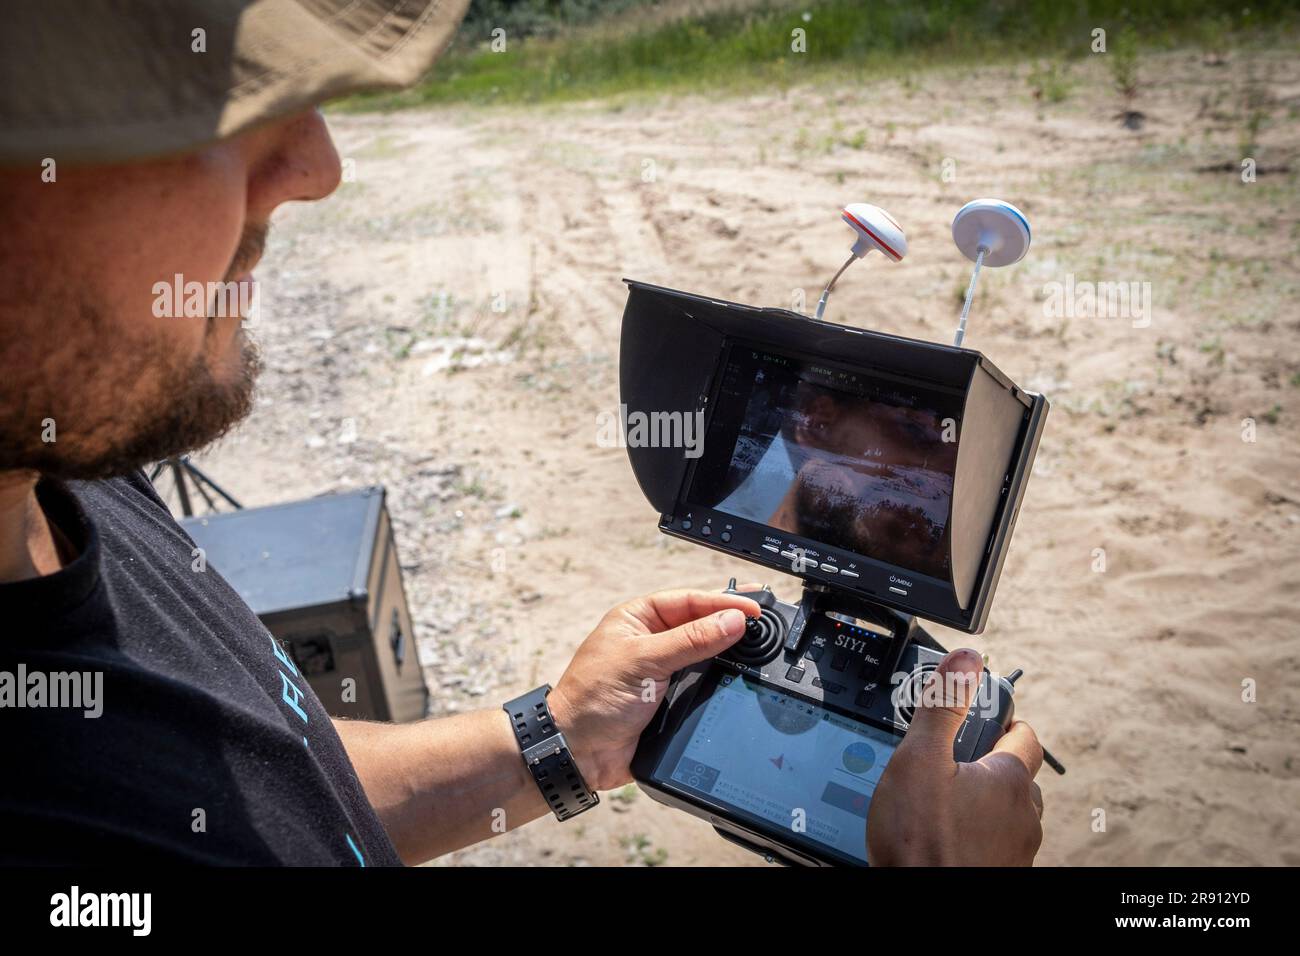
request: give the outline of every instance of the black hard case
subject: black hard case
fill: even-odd
[[[205,552],[207,561],[236,589],[277,639],[285,643],[298,666],[331,716],[403,722],[425,717],[427,697],[382,485],[275,505],[181,520],[182,526]],[[355,679],[355,700],[344,700],[343,679]]]

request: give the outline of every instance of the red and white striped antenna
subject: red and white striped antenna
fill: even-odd
[[[907,242],[902,228],[892,216],[880,207],[864,203],[852,203],[842,210],[842,220],[854,229],[857,235],[851,255],[832,278],[821,295],[815,315],[816,320],[822,318],[830,294],[840,276],[855,260],[865,257],[871,250],[878,250],[890,261],[897,262],[903,259],[907,251]]]

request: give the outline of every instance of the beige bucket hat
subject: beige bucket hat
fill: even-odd
[[[402,88],[422,77],[448,43],[470,0],[19,0],[0,11],[0,166],[38,163],[48,157],[62,163],[117,162],[188,150],[336,97],[361,90]]]

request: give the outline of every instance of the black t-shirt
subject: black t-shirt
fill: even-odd
[[[194,546],[141,473],[133,477],[64,485],[42,480],[36,491],[46,515],[77,549],[78,556],[55,575],[0,585],[0,863],[125,863],[179,861],[225,864],[400,865],[400,858],[366,797],[330,719],[288,654],[215,569],[197,570]]]

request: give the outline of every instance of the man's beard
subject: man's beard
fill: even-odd
[[[123,435],[121,441],[94,457],[81,461],[60,462],[61,467],[40,469],[43,474],[64,479],[98,479],[126,474],[153,462],[199,449],[219,439],[252,412],[255,381],[262,367],[256,345],[244,337],[241,341],[236,373],[224,381],[218,381],[201,355],[189,369],[176,374],[164,394],[171,397],[151,416],[140,419],[133,431]]]
[[[150,463],[198,449],[218,439],[250,413],[261,362],[255,345],[242,334],[228,347],[239,351],[231,357],[213,355],[218,327],[209,316],[201,349],[190,364],[177,366],[173,346],[161,336],[109,320],[88,291],[33,282],[26,292],[33,306],[26,336],[12,332],[0,336],[0,369],[5,369],[4,402],[0,407],[0,471],[31,470],[53,478],[93,480],[127,474]],[[267,223],[248,223],[223,280],[227,284],[242,275],[259,260],[268,235]]]
[[[256,346],[242,335],[236,346],[240,351],[217,378],[203,349],[188,366],[173,366],[165,344],[124,346],[112,354],[111,337],[93,334],[104,329],[103,318],[86,315],[93,310],[83,307],[81,340],[76,344],[65,343],[41,374],[15,406],[0,411],[0,470],[32,470],[53,478],[91,480],[124,475],[155,461],[198,449],[218,439],[252,411],[255,381],[262,365]],[[88,370],[91,362],[112,363],[116,372],[110,378]]]

